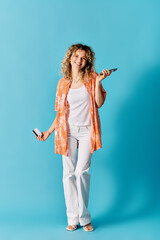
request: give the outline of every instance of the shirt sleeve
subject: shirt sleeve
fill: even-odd
[[[56,93],[55,106],[55,111],[58,111],[59,109],[60,93],[60,80],[57,85]]]

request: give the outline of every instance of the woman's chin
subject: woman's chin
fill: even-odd
[[[81,69],[81,67],[77,66],[75,66],[71,68],[73,69],[71,70],[80,71]]]

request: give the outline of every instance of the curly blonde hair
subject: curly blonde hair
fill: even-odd
[[[63,74],[65,79],[70,79],[71,81],[72,76],[72,72],[70,60],[73,53],[74,53],[78,50],[84,50],[86,53],[87,57],[87,61],[85,66],[82,70],[81,68],[80,77],[80,79],[83,83],[84,79],[84,78],[88,78],[90,75],[90,74],[92,71],[95,72],[94,63],[95,65],[95,53],[92,49],[92,48],[86,45],[85,45],[78,43],[79,44],[74,44],[70,46],[63,59],[61,63],[62,67],[60,72]]]

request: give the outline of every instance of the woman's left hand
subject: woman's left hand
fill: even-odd
[[[104,68],[101,73],[97,76],[96,81],[99,81],[100,82],[108,76],[110,76],[112,72],[113,71],[109,71],[108,69],[105,70]]]

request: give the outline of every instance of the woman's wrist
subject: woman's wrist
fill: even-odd
[[[50,136],[52,132],[49,130],[46,131],[49,133],[49,134]]]
[[[97,88],[101,88],[101,81],[96,80],[96,88],[99,87]]]

